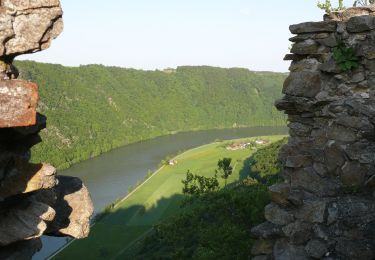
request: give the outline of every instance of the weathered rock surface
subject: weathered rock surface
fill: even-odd
[[[47,222],[52,221],[55,217],[55,210],[45,204],[31,200],[25,200],[21,201],[15,201],[16,205],[12,206],[2,206],[0,214],[0,246],[5,246],[15,242],[35,238],[42,236],[47,227]]]
[[[375,6],[370,7],[350,8],[341,12],[333,12],[325,17],[325,21],[304,23],[290,26],[290,31],[296,35],[290,39],[294,44],[286,58],[293,61],[290,67],[291,72],[284,84],[283,91],[284,97],[274,104],[288,115],[290,137],[288,143],[279,151],[283,167],[281,175],[286,180],[282,183],[269,187],[272,203],[265,207],[266,222],[252,229],[252,233],[260,239],[252,253],[275,259],[375,259],[375,92],[375,45]],[[344,71],[335,60],[334,49],[339,43],[354,50],[358,63],[352,70]],[[271,255],[270,250],[263,249],[272,242],[274,246]]]
[[[56,169],[50,165],[46,164],[30,164],[23,160],[17,160],[14,165],[9,170],[5,172],[2,180],[0,180],[0,200],[3,200],[8,197],[24,193],[28,193],[42,189],[46,189],[54,187],[56,184]]]
[[[59,0],[0,0],[0,259],[30,259],[42,247],[40,237],[45,234],[60,236],[69,236],[80,239],[87,236],[90,228],[89,221],[93,211],[93,206],[88,190],[78,178],[62,177],[57,178],[55,168],[47,163],[39,164],[29,164],[31,147],[40,142],[39,132],[46,127],[46,119],[43,115],[37,114],[38,90],[37,85],[28,81],[16,80],[19,73],[12,63],[15,57],[22,54],[40,51],[49,47],[52,40],[60,34],[63,28],[62,17],[62,12]]]
[[[32,1],[10,0],[2,0],[0,7],[0,18],[2,29],[0,35],[0,41],[2,44],[0,48],[0,56],[9,56],[13,57],[21,54],[30,53],[43,50],[49,47],[52,40],[56,38],[63,30],[62,11],[59,0],[42,0]]]
[[[0,128],[9,127],[13,127],[30,126],[36,124],[36,110],[38,99],[38,89],[36,84],[30,82],[18,80],[0,80]]]
[[[70,236],[78,239],[87,237],[90,229],[90,218],[93,213],[93,206],[90,195],[87,189],[79,178],[60,176],[58,178],[58,184],[54,190],[57,196],[57,200],[53,207],[56,211],[57,214],[55,219],[49,224],[48,233],[59,236]]]

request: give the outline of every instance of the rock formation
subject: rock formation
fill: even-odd
[[[62,12],[59,0],[35,0],[31,1],[17,0],[0,0],[0,7],[0,259],[28,259],[41,248],[40,238],[43,234],[59,236],[70,236],[76,238],[83,238],[87,236],[89,231],[89,221],[93,211],[93,207],[88,190],[79,179],[70,177],[56,176],[56,171],[54,167],[46,163],[34,164],[29,163],[30,155],[30,148],[41,141],[38,132],[46,127],[46,118],[36,112],[38,100],[38,86],[30,81],[17,80],[18,72],[12,63],[15,57],[22,54],[40,51],[49,47],[52,40],[60,34],[63,28],[62,17]]]
[[[252,229],[253,234],[259,238],[252,251],[255,259],[297,260],[302,259],[357,259],[366,260],[375,259],[375,86],[375,9],[367,7],[350,9],[326,15],[324,21],[304,23],[290,26],[290,31],[297,35],[290,39],[294,44],[286,59],[292,61],[290,68],[291,73],[285,82],[283,90],[285,96],[275,104],[288,115],[290,134],[289,142],[281,150],[280,157],[283,164],[282,175],[286,182],[270,187],[272,202],[265,209],[265,217],[268,221]]]

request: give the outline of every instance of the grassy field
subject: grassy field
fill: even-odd
[[[284,136],[270,136],[265,137],[251,138],[220,142],[217,142],[199,147],[188,151],[174,158],[178,163],[174,166],[165,166],[163,167],[128,196],[117,204],[111,213],[96,223],[92,228],[89,238],[82,240],[77,240],[72,243],[65,249],[53,258],[56,259],[77,259],[81,258],[90,259],[122,259],[126,252],[131,249],[132,245],[144,236],[151,230],[153,225],[168,218],[178,211],[180,203],[184,197],[182,193],[182,181],[185,177],[188,169],[193,173],[209,177],[214,175],[218,160],[227,157],[232,158],[232,165],[234,169],[232,176],[228,180],[229,183],[239,180],[241,176],[245,176],[249,170],[246,159],[250,157],[257,149],[247,149],[232,151],[225,149],[226,145],[235,142],[245,142],[249,140],[260,139],[264,139],[273,142],[281,139]],[[221,179],[221,185],[224,186],[224,181]]]

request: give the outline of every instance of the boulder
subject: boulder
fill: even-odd
[[[269,240],[259,240],[255,242],[252,248],[252,252],[251,250],[252,255],[265,255],[272,254],[273,250],[273,248],[274,242]]]
[[[348,186],[359,187],[363,186],[366,180],[367,170],[364,166],[359,163],[360,162],[347,161],[343,167],[342,168],[342,172],[340,178],[343,185]]]
[[[86,187],[79,178],[62,176],[58,176],[58,184],[54,189],[57,199],[53,207],[56,211],[56,218],[48,225],[48,233],[58,236],[70,236],[78,239],[87,237],[90,229],[90,218],[93,213],[93,204],[89,193]]]
[[[311,156],[305,155],[299,155],[295,156],[288,156],[287,159],[285,163],[285,167],[294,168],[302,168],[306,167],[311,166],[313,161]]]
[[[325,214],[327,206],[327,202],[322,199],[320,200],[305,200],[303,206],[297,210],[297,211],[295,215],[296,218],[309,223],[323,223],[325,220]]]
[[[310,257],[321,259],[326,253],[328,253],[328,249],[326,245],[322,242],[319,240],[315,239],[310,241],[309,241],[307,245],[305,246],[305,250]]]
[[[308,257],[303,246],[296,246],[291,244],[285,239],[279,239],[275,244],[273,252],[275,260],[292,260],[290,259],[297,260],[308,260]]]
[[[265,222],[253,228],[252,227],[251,232],[254,236],[259,237],[265,239],[275,238],[280,237],[283,235],[283,230],[282,232],[281,226],[274,224],[270,222]]]
[[[350,18],[348,22],[347,23],[347,31],[351,33],[355,33],[372,30],[373,29],[375,28],[375,17],[373,16],[365,15],[363,16],[357,16]]]
[[[311,98],[316,96],[320,92],[321,88],[321,80],[319,72],[301,71],[299,72],[292,72],[286,80],[285,80],[283,88],[283,93],[289,95],[293,96]]]
[[[365,260],[370,260],[374,259],[375,256],[374,252],[374,246],[368,241],[362,240],[364,241],[358,241],[346,239],[338,239],[335,249],[341,258],[342,259],[354,260],[358,259]]]
[[[340,186],[333,180],[326,179],[322,178],[311,168],[303,168],[301,169],[297,169],[290,173],[290,177],[291,183],[292,188],[301,189],[312,193],[319,197],[328,196],[332,196],[336,194]]]
[[[290,238],[290,242],[296,245],[301,245],[305,243],[309,240],[311,239],[312,233],[312,225],[309,223],[304,222],[300,221],[296,221],[296,222],[291,223],[284,227],[282,229],[286,237]]]
[[[265,216],[266,220],[276,225],[285,225],[291,223],[294,219],[293,215],[289,212],[286,210],[280,207],[276,204],[274,203],[270,203],[272,204],[267,205],[265,209]]]
[[[285,205],[285,206],[289,204],[288,199],[288,198],[290,191],[290,184],[286,183],[282,183],[280,184],[276,184],[270,187],[269,188],[269,192],[271,196],[271,200],[277,204],[281,205]]]
[[[314,40],[310,39],[309,39],[302,42],[295,43],[292,47],[291,51],[290,52],[294,54],[301,55],[305,55],[318,53],[318,51],[319,45]]]

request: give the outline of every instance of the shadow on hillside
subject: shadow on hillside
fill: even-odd
[[[67,249],[64,256],[75,257],[85,257],[84,252],[90,251],[90,256],[94,257],[122,259],[126,259],[136,253],[138,248],[142,247],[142,242],[145,237],[152,232],[154,226],[164,221],[178,213],[181,206],[186,200],[187,196],[179,194],[167,198],[162,197],[150,206],[146,201],[145,205],[135,205],[125,208],[113,208],[111,212],[102,213],[102,216],[96,216],[96,223],[105,226],[92,229],[89,239],[80,245],[79,250],[77,248]],[[114,249],[112,244],[118,244],[117,238],[121,237],[121,243],[122,249]]]
[[[255,160],[253,155],[244,160],[243,163],[243,165],[240,171],[239,172],[239,180],[242,181],[248,178],[251,178],[256,180],[261,183],[263,182],[263,178],[261,177],[259,172],[253,171],[252,172],[251,166],[255,164],[256,161]]]

